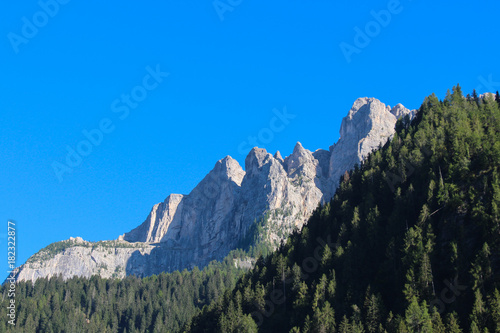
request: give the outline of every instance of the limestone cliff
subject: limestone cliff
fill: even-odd
[[[333,184],[330,188],[335,189],[341,176],[347,170],[358,164],[372,151],[385,143],[395,133],[395,125],[398,118],[407,116],[412,119],[416,111],[410,111],[400,104],[396,105],[393,109],[374,98],[359,98],[354,103],[347,116],[343,118],[340,131],[340,138],[336,144],[330,147],[331,154],[329,168],[329,177]]]
[[[228,156],[216,163],[212,171],[187,195],[171,194],[161,203],[154,205],[146,220],[136,228],[122,235],[115,241],[92,243],[77,239],[56,243],[34,256],[24,265],[19,268],[18,280],[30,280],[62,274],[63,278],[99,274],[104,277],[123,277],[130,274],[143,276],[208,264],[212,260],[220,260],[237,247],[255,222],[265,217],[265,224],[262,235],[272,246],[276,246],[294,230],[302,227],[318,204],[331,198],[343,173],[362,161],[369,153],[387,141],[394,133],[397,119],[406,116],[412,118],[416,113],[399,104],[392,108],[373,98],[358,98],[342,122],[339,141],[328,150],[319,149],[312,153],[297,142],[292,154],[283,159],[279,151],[273,155],[260,148],[254,147],[245,159],[245,172],[237,161]]]

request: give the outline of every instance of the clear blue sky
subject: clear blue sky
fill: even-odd
[[[17,222],[17,265],[22,264],[29,256],[50,243],[78,235],[88,240],[113,239],[142,223],[155,203],[163,201],[169,193],[189,193],[219,159],[229,154],[244,165],[247,137],[261,135],[259,146],[288,155],[298,140],[309,150],[326,149],[337,140],[340,123],[357,97],[376,97],[390,106],[400,102],[410,108],[418,108],[424,97],[434,92],[442,99],[447,90],[459,82],[465,92],[500,89],[499,47],[498,0],[464,4],[421,0],[355,2],[326,0],[261,2],[245,0],[220,0],[216,11],[212,0],[154,1],[60,1],[67,3],[42,7],[36,0],[4,3],[0,16],[0,155],[0,240],[1,244],[0,269],[6,266],[6,229],[9,218]],[[101,143],[70,170],[57,177],[52,166],[66,163],[67,148],[88,150],[82,130],[90,131],[100,126],[113,131],[94,138]],[[269,132],[275,109],[282,110],[296,116],[285,127],[273,123],[275,131]],[[156,77],[160,84],[148,73],[158,70],[166,74]],[[368,30],[370,41],[356,34]],[[351,52],[346,59],[340,45]]]

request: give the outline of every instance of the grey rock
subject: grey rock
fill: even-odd
[[[283,159],[280,152],[278,150],[273,157],[282,163],[285,161]]]
[[[481,94],[479,95],[479,99],[484,100],[482,101],[490,100],[490,102],[491,102],[495,101],[496,95],[496,94],[489,92],[485,92],[487,93]]]
[[[67,246],[65,249],[57,253],[52,253],[47,250],[42,250],[38,253],[30,258],[27,262],[18,269],[18,273],[16,279],[19,281],[35,281],[39,278],[49,278],[60,275],[65,279],[75,276],[84,277],[88,278],[97,274],[104,278],[122,278],[131,273],[127,271],[127,264],[135,252],[145,254],[150,253],[154,247],[144,243],[139,243],[131,244],[121,241],[117,241],[101,242],[97,244],[85,241],[78,237],[61,242]]]
[[[331,155],[330,161],[329,176],[333,184],[331,188],[336,188],[339,180],[342,175],[356,164],[360,164],[367,155],[381,145],[385,144],[388,139],[392,137],[395,131],[395,125],[398,118],[408,115],[412,118],[416,111],[411,111],[398,104],[393,109],[374,98],[359,98],[354,103],[347,116],[343,118],[340,131],[340,137],[337,143],[330,147]]]
[[[264,238],[275,248],[294,230],[301,228],[318,205],[331,199],[337,187],[341,175],[363,161],[366,156],[393,136],[397,119],[408,115],[411,120],[415,115],[415,110],[410,111],[400,104],[392,108],[373,98],[359,98],[354,103],[347,116],[343,118],[340,130],[340,139],[328,151],[320,149],[313,152],[306,149],[298,141],[291,155],[283,159],[279,151],[274,156],[261,148],[254,147],[245,159],[245,171],[230,155],[218,161],[205,178],[187,195],[171,194],[161,203],[154,205],[146,220],[136,228],[122,235],[115,241],[91,243],[76,237],[64,242],[65,249],[57,253],[40,252],[19,268],[18,280],[29,280],[61,274],[66,279],[75,275],[88,277],[96,273],[104,277],[143,276],[198,266],[203,267],[212,260],[220,260],[237,247],[256,221],[265,221]],[[234,264],[247,267],[249,262]]]

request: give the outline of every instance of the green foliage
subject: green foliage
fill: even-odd
[[[238,248],[248,253],[248,255],[254,258],[257,258],[261,256],[266,256],[271,253],[272,246],[266,237],[267,234],[266,229],[269,228],[269,220],[271,215],[271,211],[267,211],[259,220],[256,219],[244,236],[239,240]]]
[[[464,99],[460,86],[455,86],[443,102],[433,94],[425,99],[414,120],[399,120],[394,138],[377,151],[369,155],[362,165],[344,175],[333,199],[315,211],[300,233],[295,231],[277,251],[257,261],[255,267],[238,282],[235,289],[208,307],[193,320],[187,332],[217,332],[217,320],[235,312],[229,308],[242,309],[242,315],[251,315],[261,332],[467,332],[471,330],[500,332],[500,207],[500,112],[498,103],[476,97]],[[246,295],[240,304],[237,295],[241,293]]]
[[[51,332],[74,331],[103,332],[348,332],[452,332],[500,332],[500,156],[500,98],[483,100],[474,93],[465,99],[459,86],[455,86],[442,102],[433,94],[425,99],[414,120],[399,120],[394,138],[367,157],[363,164],[344,174],[331,202],[317,208],[301,232],[296,231],[272,254],[265,236],[270,227],[269,221],[285,211],[269,212],[256,222],[241,241],[241,250],[233,252],[232,256],[242,256],[249,252],[260,257],[252,270],[243,275],[228,257],[222,264],[213,264],[202,270],[177,272],[141,279],[129,277],[121,281],[96,278],[61,280],[57,278],[38,280],[35,285],[19,283],[18,331]],[[63,243],[43,250],[46,255],[53,255],[71,245]],[[2,287],[3,300],[0,305],[6,307],[6,288]],[[5,331],[5,323],[0,323],[0,332]]]
[[[141,279],[134,276],[129,276],[122,280],[114,279],[103,279],[95,275],[89,279],[83,278],[74,278],[64,281],[59,277],[38,279],[34,284],[30,282],[19,282],[16,287],[16,297],[17,327],[8,332],[97,332],[179,332],[184,324],[204,307],[222,296],[226,290],[234,287],[237,280],[244,271],[234,266],[233,259],[239,255],[235,252],[231,254],[221,263],[213,262],[200,271],[196,266],[192,271],[165,273]],[[257,332],[255,323],[249,316],[242,316],[237,328],[237,332]],[[1,297],[0,306],[5,309],[9,301],[8,286],[1,286],[0,291]],[[5,325],[0,324],[0,333]],[[59,246],[50,249],[60,250]]]

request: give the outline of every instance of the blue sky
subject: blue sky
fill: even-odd
[[[32,0],[4,4],[0,16],[0,92],[0,227],[1,252],[6,253],[7,220],[17,222],[17,265],[22,264],[31,255],[50,243],[78,235],[88,240],[114,239],[143,222],[152,206],[171,193],[189,193],[219,159],[229,154],[243,164],[252,137],[272,154],[279,149],[284,156],[290,154],[297,140],[310,150],[326,149],[337,140],[341,120],[357,97],[375,97],[390,105],[401,103],[410,108],[418,108],[424,97],[434,92],[442,99],[447,90],[459,82],[465,92],[500,89],[498,1],[480,1],[475,5],[419,0],[349,2],[325,0],[305,1],[292,0],[267,3],[243,0],[123,2]],[[68,150],[87,155],[67,163]],[[273,119],[285,109],[289,117],[280,124]],[[6,254],[0,257],[0,269],[7,266]],[[86,138],[84,131],[93,134],[94,145]]]

